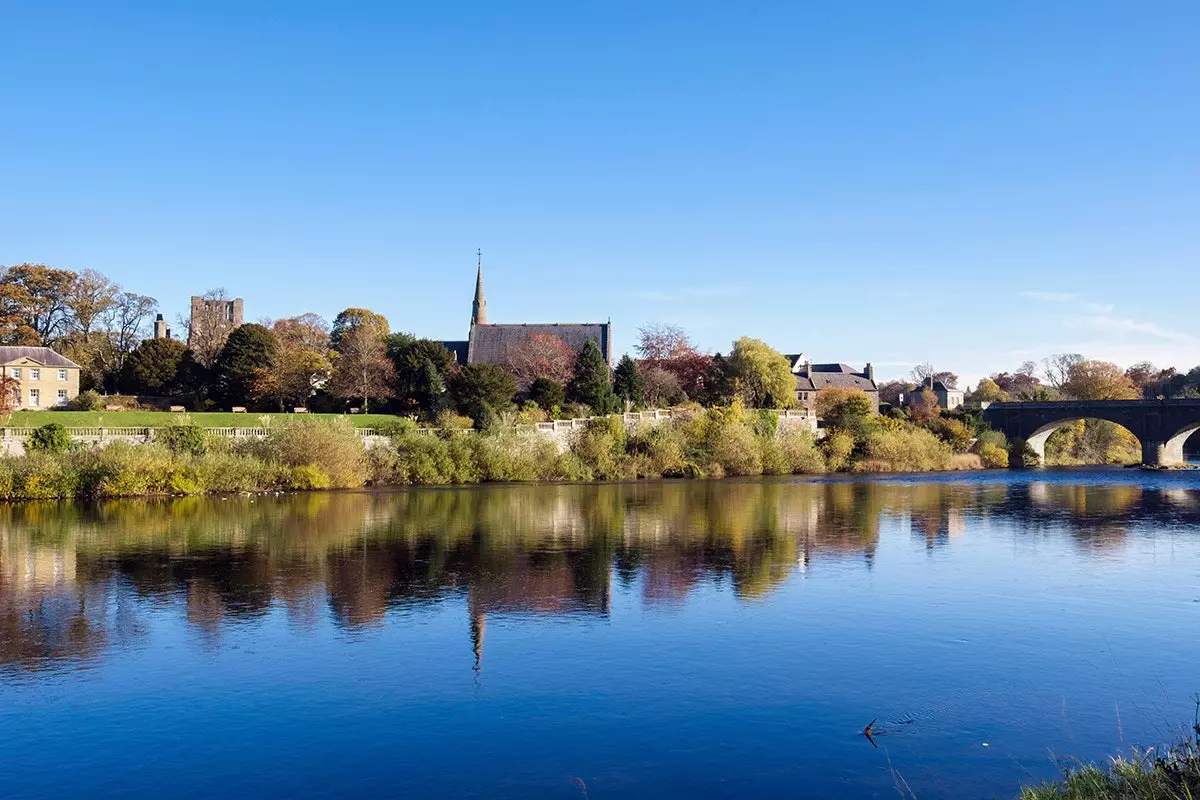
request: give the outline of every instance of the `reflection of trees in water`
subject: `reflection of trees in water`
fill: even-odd
[[[868,569],[876,557],[881,519],[907,520],[913,537],[933,549],[964,535],[974,519],[1010,519],[1021,532],[1056,532],[1064,527],[1085,549],[1114,546],[1138,518],[1200,518],[1194,491],[1147,491],[1132,485],[1002,484],[866,481],[730,481],[571,486],[515,486],[380,493],[325,493],[289,497],[123,501],[91,506],[40,504],[0,507],[0,663],[29,665],[96,654],[140,630],[139,615],[180,607],[204,640],[216,647],[223,625],[281,610],[294,625],[312,628],[325,612],[347,630],[380,623],[393,608],[450,602],[466,604],[479,657],[489,614],[609,614],[613,577],[649,604],[681,604],[701,581],[721,582],[742,599],[762,598],[794,574],[833,559],[859,558]]]

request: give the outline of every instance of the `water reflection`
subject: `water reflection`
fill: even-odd
[[[35,671],[92,659],[144,637],[148,610],[176,604],[209,647],[219,648],[224,627],[281,608],[298,629],[312,629],[327,610],[338,626],[350,631],[374,627],[394,610],[465,601],[476,667],[482,664],[488,617],[509,614],[609,616],[615,580],[648,607],[676,607],[705,581],[726,587],[744,602],[763,598],[787,580],[834,560],[870,570],[877,559],[881,525],[897,525],[932,552],[968,535],[981,524],[1008,525],[1021,536],[1068,535],[1083,555],[1121,548],[1139,521],[1186,525],[1200,524],[1200,499],[1186,479],[1067,481],[1036,477],[936,481],[813,481],[677,483],[589,486],[519,486],[384,493],[313,494],[287,497],[124,501],[93,506],[34,504],[0,507],[0,666]]]

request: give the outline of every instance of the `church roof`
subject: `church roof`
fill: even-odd
[[[505,362],[510,349],[524,343],[534,332],[558,337],[575,352],[581,351],[588,340],[595,340],[598,344],[605,361],[611,365],[612,361],[611,344],[611,324],[605,323],[567,324],[552,323],[548,324],[490,324],[473,326],[470,333],[467,358],[468,363],[484,363],[501,364]]]

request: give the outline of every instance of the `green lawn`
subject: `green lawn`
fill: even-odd
[[[20,411],[13,413],[6,423],[0,417],[0,427],[35,427],[54,422],[69,427],[159,427],[183,422],[185,416],[194,424],[204,427],[262,427],[262,413],[200,412],[186,414],[150,411],[96,412],[78,411],[48,411]],[[375,427],[387,421],[395,421],[397,417],[386,414],[359,414],[355,415],[315,414],[303,415],[281,414],[268,414],[273,419],[293,418],[300,416],[322,419],[344,417],[357,427]]]

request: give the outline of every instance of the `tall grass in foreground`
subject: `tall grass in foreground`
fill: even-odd
[[[1060,782],[1024,788],[1020,796],[1021,800],[1200,800],[1200,713],[1190,737],[1168,747],[1134,751],[1128,758],[1113,758],[1106,767],[1090,764],[1069,768]]]

